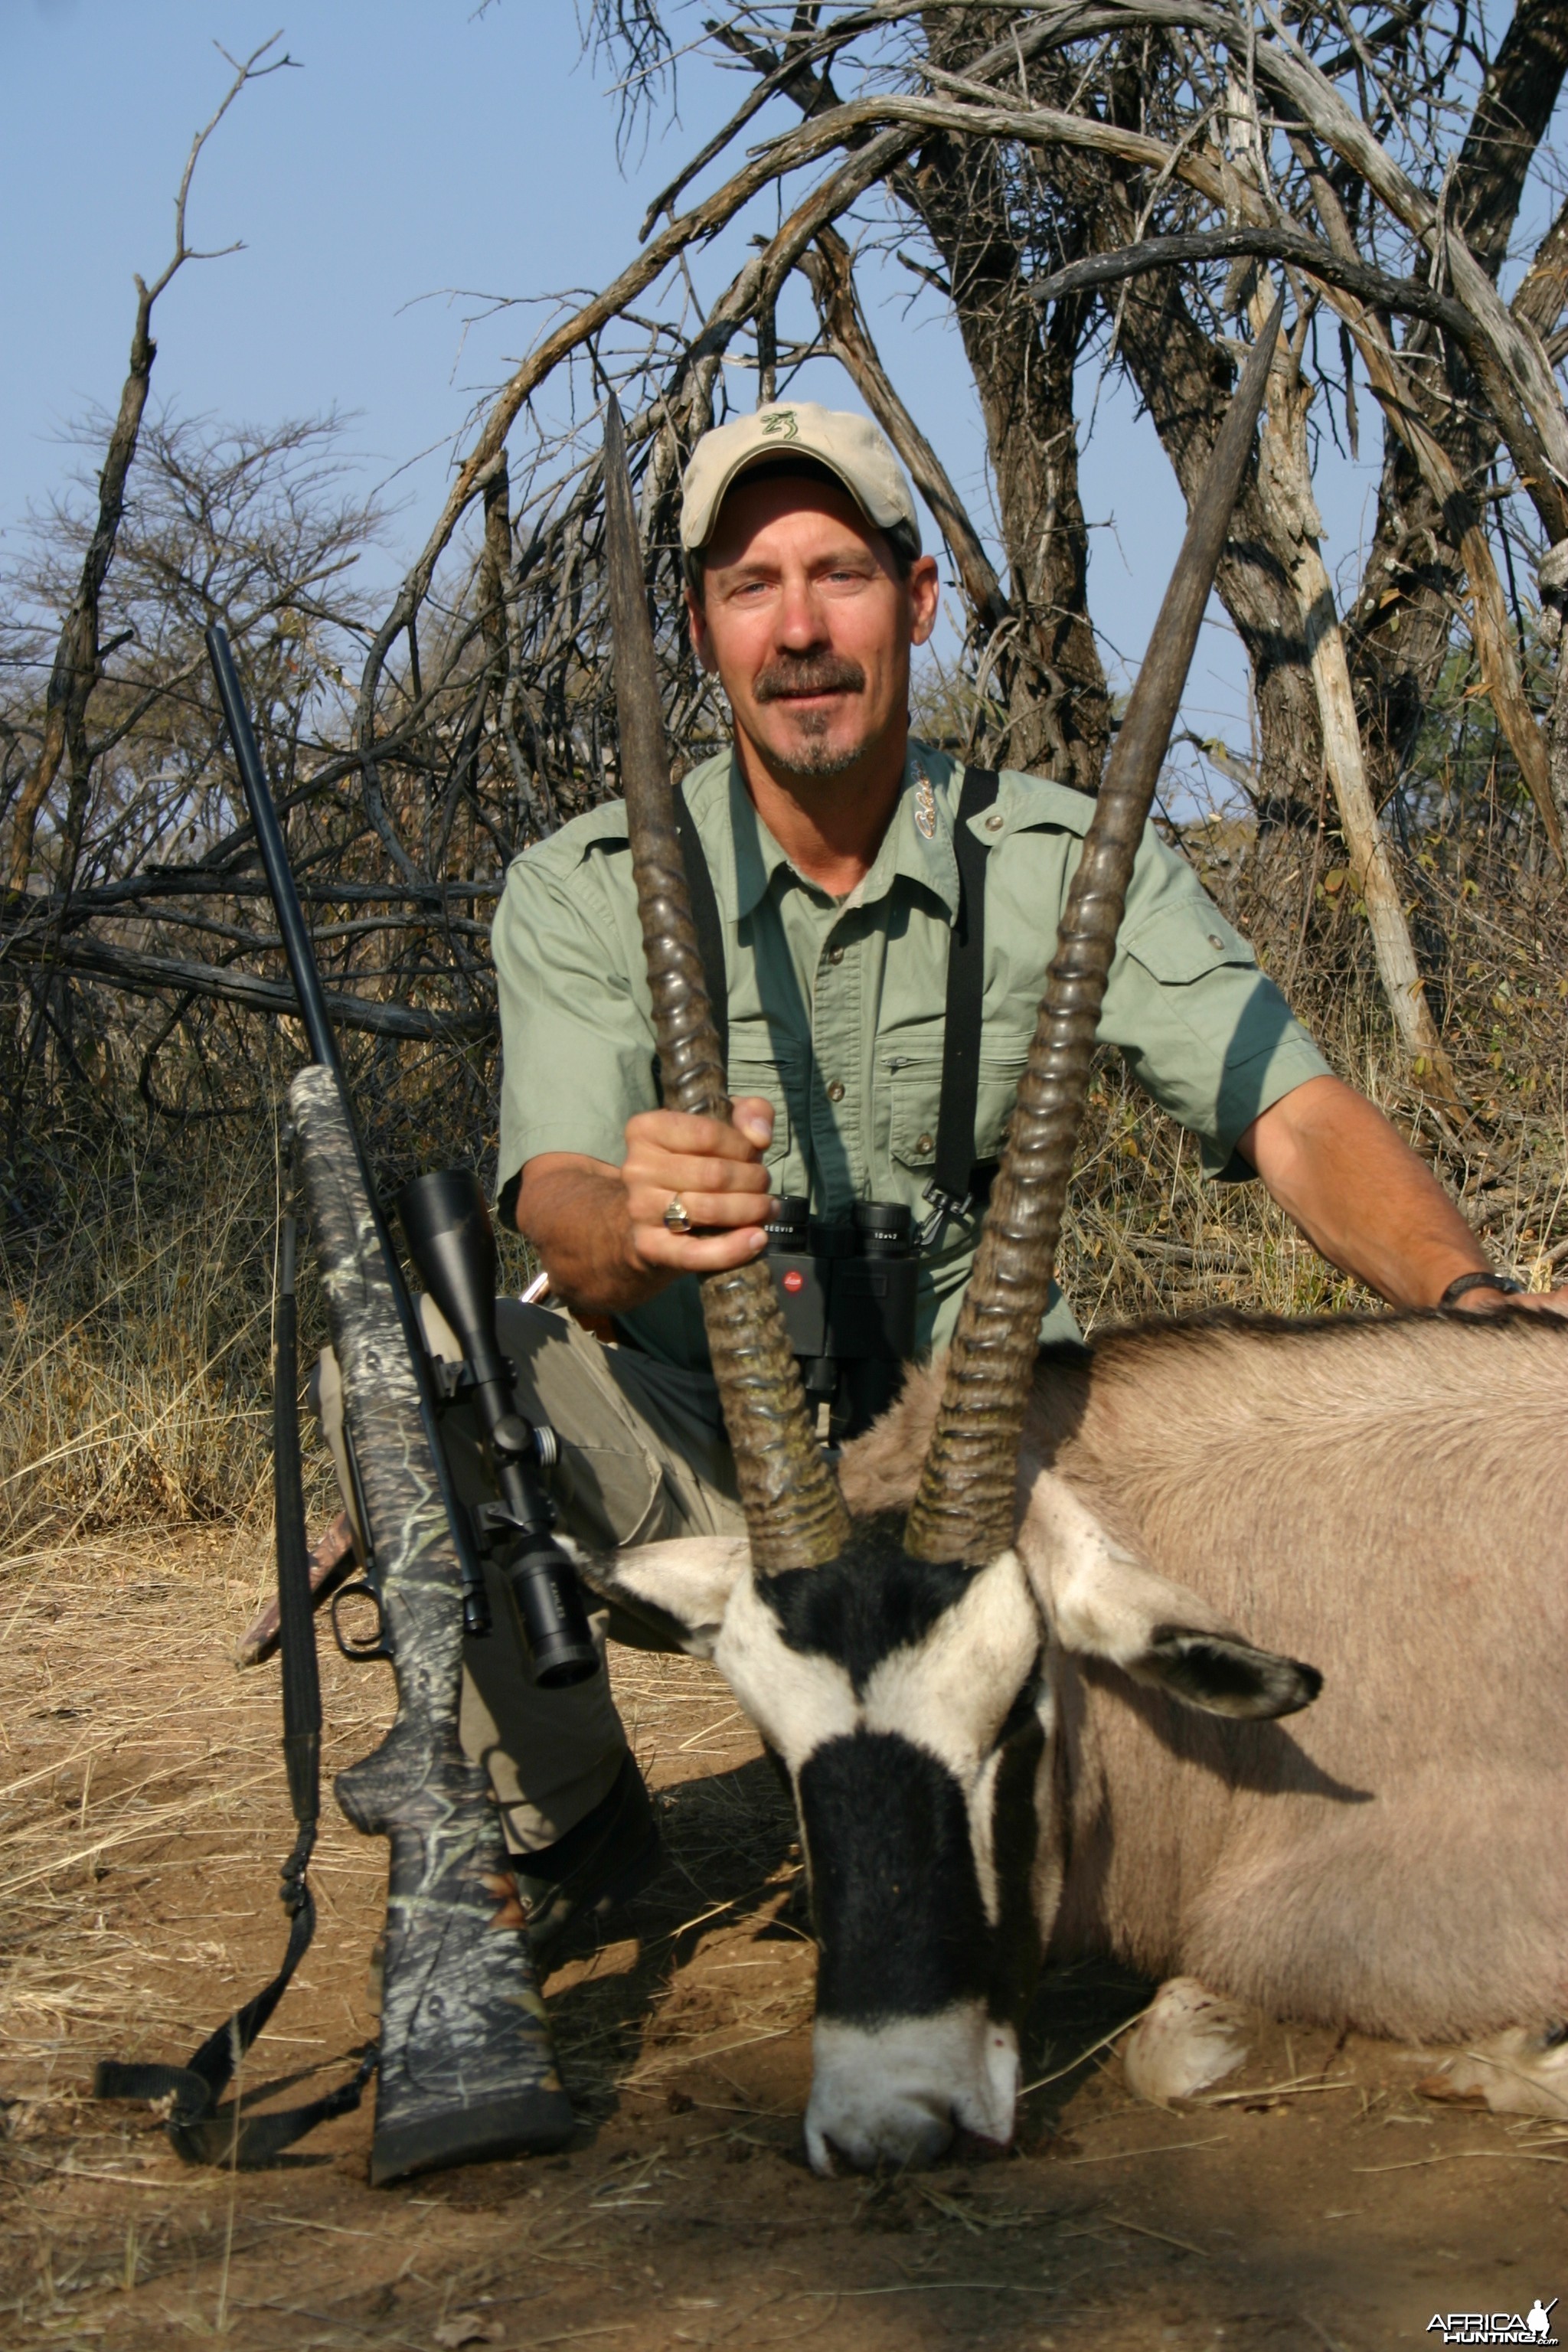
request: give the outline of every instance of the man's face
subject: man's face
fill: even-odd
[[[737,725],[776,775],[804,779],[841,776],[883,749],[902,749],[907,719],[910,650],[931,634],[938,596],[936,566],[929,557],[918,560],[907,583],[900,580],[888,541],[869,525],[847,492],[827,483],[790,477],[748,481],[743,476],[726,496],[705,557],[703,604],[688,598],[694,640],[703,666],[719,673]]]

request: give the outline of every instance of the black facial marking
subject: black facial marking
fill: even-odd
[[[825,1743],[807,1759],[797,1776],[801,1822],[809,1862],[819,1952],[818,2015],[862,2023],[939,2012],[962,1998],[985,1999],[992,1980],[991,1927],[980,1895],[964,1798],[954,1776],[935,1757],[896,1734],[860,1731]]]
[[[1016,1693],[995,1737],[994,1747],[1007,1748],[1023,1735],[1032,1738],[1039,1729],[1042,1660],[1037,1652],[1028,1674]]]
[[[858,1697],[878,1664],[896,1650],[917,1643],[971,1585],[972,1572],[961,1566],[918,1561],[902,1550],[900,1522],[890,1517],[860,1523],[842,1555],[829,1565],[780,1573],[759,1580],[757,1589],[773,1613],[786,1645],[799,1653],[829,1656],[847,1673]]]
[[[1039,1685],[1033,1675],[1021,1691],[997,1741],[1001,1753],[993,1799],[993,1859],[999,1899],[999,1916],[994,1934],[990,2004],[992,2016],[1022,2021],[1037,1979],[1041,1956],[1040,1927],[1035,1906],[1033,1878],[1040,1833],[1037,1780],[1046,1733],[1038,1712]]]

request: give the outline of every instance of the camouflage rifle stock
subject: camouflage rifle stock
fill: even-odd
[[[384,2184],[423,2170],[561,2145],[574,2127],[571,2107],[560,2082],[498,1820],[483,1770],[463,1755],[457,1734],[464,1630],[481,1632],[482,1577],[440,1446],[428,1360],[359,1143],[307,929],[225,631],[216,625],[205,638],[314,1060],[289,1090],[297,1160],[324,1289],[397,1692],[397,1716],[383,1746],[336,1779],[338,1800],[356,1828],[389,1838],[391,1850],[372,2182]]]
[[[422,1425],[417,1380],[405,1344],[340,1088],[332,1074],[318,1064],[300,1071],[289,1090],[295,1144],[374,1555],[379,1599],[397,1685],[398,1714],[382,1748],[336,1777],[336,1796],[354,1827],[391,1841],[373,2183],[391,2181],[425,2169],[559,2145],[573,2130],[573,2115],[556,2074],[543,2008],[516,1913],[512,1880],[483,1769],[463,1756],[457,1732],[463,1636],[459,1561]]]

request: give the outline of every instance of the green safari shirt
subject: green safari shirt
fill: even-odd
[[[959,893],[952,833],[963,768],[926,745],[911,744],[904,788],[871,870],[850,896],[837,900],[798,874],[758,817],[731,754],[711,758],[686,778],[684,793],[710,864],[729,971],[730,1092],[770,1100],[775,1122],[766,1160],[773,1192],[808,1197],[815,1215],[834,1216],[858,1199],[905,1202],[921,1223],[936,1142],[949,941]],[[627,1118],[658,1106],[654,1038],[624,806],[615,802],[574,820],[510,866],[492,934],[504,1048],[499,1162],[503,1189],[533,1155],[565,1150],[619,1165]],[[1328,1067],[1241,936],[1222,918],[1184,860],[1149,828],[1139,852],[1099,1028],[1158,1103],[1200,1139],[1210,1172],[1229,1171],[1237,1137],[1274,1101]],[[1032,1036],[1048,961],[1093,802],[1056,782],[1005,770],[994,807],[970,821],[987,848],[984,1013],[974,1159],[999,1153]],[[624,1337],[658,1359],[695,1370],[708,1366],[697,1283],[688,1276],[619,1321]],[[978,1236],[978,1222],[952,1221],[920,1266],[919,1345],[930,1349],[950,1338]],[[1071,1338],[1077,1325],[1054,1288],[1041,1336]]]

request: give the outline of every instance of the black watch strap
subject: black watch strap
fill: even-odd
[[[1461,1274],[1446,1287],[1437,1304],[1441,1307],[1452,1307],[1468,1293],[1479,1288],[1486,1288],[1508,1295],[1522,1294],[1527,1286],[1516,1278],[1491,1269],[1481,1269]]]

